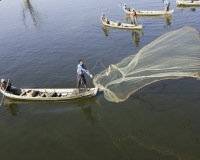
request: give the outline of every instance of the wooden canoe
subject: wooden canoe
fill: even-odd
[[[182,0],[178,0],[176,1],[177,5],[193,6],[200,6],[200,1],[192,1],[194,2]]]
[[[79,93],[77,93],[77,89],[76,88],[64,89],[30,89],[25,89],[17,88],[12,86],[12,92],[10,93],[6,91],[1,90],[2,94],[7,97],[12,99],[25,100],[37,100],[41,101],[52,100],[56,101],[61,100],[65,100],[78,98],[85,97],[92,97],[96,95],[98,90],[98,88],[91,88],[87,91],[84,89],[80,89]],[[34,93],[33,97],[30,93],[30,91],[34,92]],[[54,92],[55,93],[54,96],[51,97],[51,96]]]
[[[142,24],[141,24],[137,26],[133,24],[124,23],[120,23],[120,25],[118,25],[118,22],[109,21],[109,24],[103,21],[102,20],[103,25],[114,28],[125,29],[129,30],[127,29],[131,30],[130,29],[132,30],[137,29],[142,29]]]
[[[116,30],[120,30],[132,32],[135,32],[139,34],[144,35],[144,33],[142,29],[141,30],[137,29],[134,30],[133,28],[133,30],[127,29],[115,28],[107,26],[103,26],[102,29],[103,31],[107,31],[108,33],[109,29]]]
[[[142,18],[155,19],[167,19],[165,18],[170,19],[174,19],[173,15],[163,15],[153,16],[139,15],[138,18]],[[128,14],[127,15],[126,13],[125,18],[128,22],[129,18],[131,20],[132,19],[132,15]]]
[[[138,10],[136,11],[137,15],[141,15],[152,16],[167,15],[172,15],[174,11],[174,9],[171,10],[167,12],[163,11],[148,11]],[[127,10],[122,7],[122,9],[123,9],[125,13],[130,14],[132,14],[132,12]],[[121,7],[120,4],[119,6]]]

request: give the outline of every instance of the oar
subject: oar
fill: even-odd
[[[118,4],[119,7],[123,8],[123,7]]]

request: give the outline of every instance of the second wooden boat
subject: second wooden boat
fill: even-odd
[[[138,16],[139,15],[152,16],[167,15],[172,15],[174,11],[174,9],[171,10],[167,12],[163,11],[151,11],[139,10],[135,10]],[[132,14],[132,12],[125,9],[121,6],[119,5],[124,11],[124,12],[128,14]]]
[[[178,0],[175,2],[179,5],[192,6],[200,6],[200,1],[196,1],[190,0],[189,1],[183,0]]]
[[[118,22],[108,21],[108,23],[107,23],[103,21],[102,20],[103,25],[114,28],[125,29],[130,29],[128,30],[132,29],[130,30],[138,29],[142,29],[142,24],[136,26],[135,24],[122,23]]]

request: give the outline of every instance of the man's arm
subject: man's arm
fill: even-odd
[[[84,69],[81,65],[78,65],[79,69],[85,73],[89,75],[90,75],[88,71],[89,70]]]

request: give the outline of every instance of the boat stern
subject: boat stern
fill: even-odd
[[[94,92],[93,93],[95,97],[98,91],[98,87],[95,87]]]

